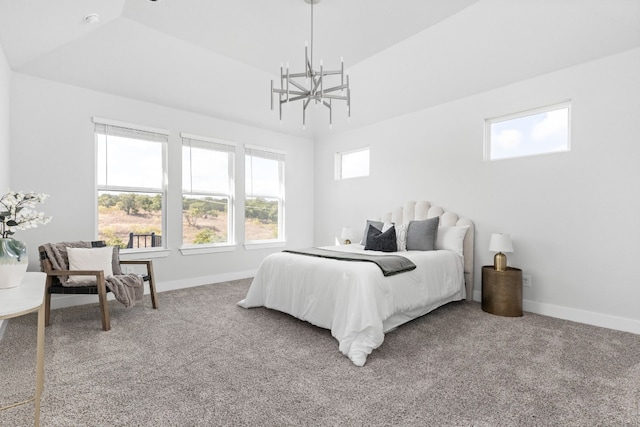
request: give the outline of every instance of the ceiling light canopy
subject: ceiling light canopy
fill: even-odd
[[[330,127],[332,123],[332,107],[333,101],[345,101],[349,118],[350,116],[350,98],[349,77],[344,70],[344,63],[341,57],[341,65],[339,70],[325,70],[321,59],[319,70],[314,69],[313,56],[313,6],[321,0],[303,0],[311,5],[311,30],[310,53],[305,42],[305,71],[300,73],[290,73],[288,64],[280,67],[280,88],[275,88],[273,79],[271,83],[271,109],[274,109],[274,94],[278,94],[279,117],[282,121],[282,105],[294,101],[303,101],[303,129],[306,123],[306,110],[311,102],[323,105],[328,108]]]
[[[87,15],[86,15],[84,19],[86,23],[93,24],[98,23],[100,19],[99,15],[96,13],[92,13]]]

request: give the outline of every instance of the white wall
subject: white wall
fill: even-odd
[[[245,125],[89,90],[22,74],[13,73],[11,88],[12,172],[11,179],[14,189],[48,193],[51,197],[39,208],[54,218],[48,225],[22,232],[16,236],[26,242],[29,249],[29,270],[39,270],[37,246],[47,242],[94,239],[96,235],[94,159],[94,136],[92,116],[96,116],[169,130],[169,164],[168,231],[165,237],[170,249],[168,257],[155,259],[154,264],[159,290],[248,276],[254,272],[265,255],[283,248],[246,251],[241,244],[232,252],[183,256],[178,249],[181,243],[181,145],[180,132],[225,139],[237,143],[236,162],[238,197],[243,201],[244,183],[244,166],[243,143],[286,150],[286,227],[287,245],[293,247],[310,246],[313,239],[313,142],[308,139],[281,134]],[[239,236],[243,236],[243,223],[239,211],[236,220]]]
[[[11,72],[4,53],[2,45],[0,43],[0,190],[3,194],[8,188],[10,184],[10,94]]]
[[[481,282],[480,267],[492,263],[493,254],[488,251],[490,233],[504,232],[512,234],[515,252],[508,256],[509,265],[521,268],[532,277],[532,287],[523,289],[526,310],[640,333],[640,286],[636,269],[640,231],[640,177],[638,136],[640,132],[640,48],[626,52],[364,127],[323,137],[315,143],[316,212],[315,235],[316,244],[331,244],[343,225],[360,231],[366,218],[376,217],[409,200],[426,200],[474,220],[476,225],[475,299],[479,299]],[[494,162],[483,162],[483,127],[485,119],[556,103],[568,100],[572,102],[572,147],[570,152]],[[371,174],[368,178],[334,181],[334,153],[367,145],[371,147]]]
[[[0,190],[2,195],[8,189],[10,182],[10,126],[10,80],[11,73],[4,52],[2,45],[0,43]],[[4,320],[0,320],[0,339],[1,339],[7,324]]]

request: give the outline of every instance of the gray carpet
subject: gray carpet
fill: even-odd
[[[640,426],[640,336],[527,313],[521,318],[505,318],[484,313],[477,302],[451,303],[388,334],[383,345],[372,353],[364,367],[358,368],[341,354],[329,332],[278,312],[261,308],[245,310],[234,304],[245,296],[249,281],[244,280],[160,293],[160,310],[152,310],[147,296],[144,304],[128,310],[116,302],[111,303],[112,331],[101,332],[97,304],[54,310],[46,336],[46,371],[41,420],[43,426],[204,426],[227,425],[323,426],[327,425],[478,426]],[[33,388],[36,315],[28,315],[12,320],[0,345],[0,406],[25,397]],[[32,425],[32,404],[0,413],[0,426]]]

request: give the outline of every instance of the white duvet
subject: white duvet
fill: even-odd
[[[245,308],[262,306],[284,312],[323,328],[330,329],[333,336],[339,343],[339,350],[358,366],[363,366],[368,355],[384,342],[384,333],[412,319],[423,315],[448,302],[465,298],[463,263],[462,256],[450,251],[440,250],[436,251],[410,251],[393,253],[408,258],[418,267],[414,270],[385,278],[379,267],[373,263],[336,260],[282,252],[270,255],[262,262],[246,296],[238,305]],[[382,252],[365,251],[362,245],[353,245],[323,247],[330,250],[378,255],[390,255]]]

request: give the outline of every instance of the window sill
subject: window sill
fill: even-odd
[[[265,242],[252,242],[243,244],[246,250],[254,250],[274,248],[278,248],[285,247],[286,243],[285,241],[269,241]]]
[[[169,256],[170,250],[166,249],[161,249],[143,248],[141,249],[124,249],[120,251],[120,256],[122,259],[129,260],[147,259],[158,258],[165,258]]]
[[[183,256],[211,253],[227,252],[231,252],[236,250],[236,245],[221,245],[217,246],[185,246],[180,248],[180,251]]]

